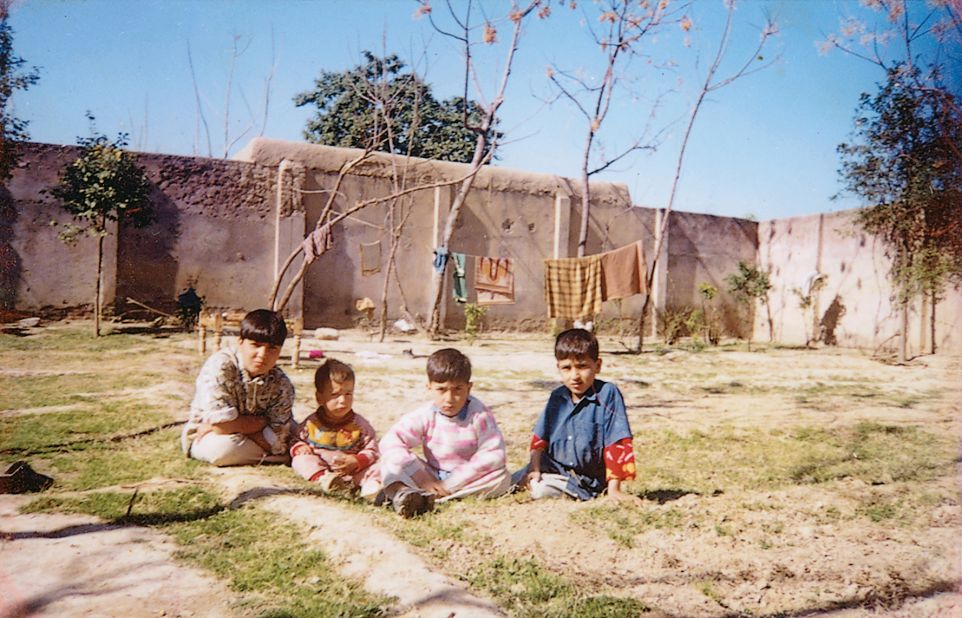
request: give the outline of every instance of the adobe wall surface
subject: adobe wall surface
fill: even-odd
[[[128,297],[169,312],[186,286],[193,284],[211,308],[251,309],[267,305],[275,273],[313,227],[335,185],[337,169],[357,156],[360,151],[256,138],[234,161],[137,153],[153,185],[151,196],[159,221],[143,230],[121,229],[105,239],[103,298],[123,312]],[[894,346],[899,325],[886,274],[888,261],[874,238],[854,234],[846,213],[815,215],[760,223],[677,211],[670,214],[652,295],[658,313],[702,305],[697,285],[704,281],[719,289],[715,302],[728,334],[745,334],[741,310],[727,293],[727,278],[743,260],[770,271],[773,285],[769,305],[756,310],[754,339],[767,341],[770,327],[776,341],[800,344],[815,336],[841,345],[875,349]],[[335,227],[334,247],[316,261],[301,284],[293,288],[287,314],[303,316],[306,328],[354,326],[361,316],[354,304],[365,296],[378,303],[386,287],[390,321],[403,317],[400,307],[425,320],[432,303],[433,255],[466,165],[415,160],[405,166],[409,185],[447,181],[452,184],[419,190],[400,199],[393,208],[382,202],[358,211]],[[485,320],[490,327],[546,328],[543,259],[576,256],[581,217],[580,197],[575,181],[558,176],[487,167],[480,172],[456,223],[450,247],[467,255],[468,301],[474,302],[475,255],[513,259],[516,303],[490,305]],[[84,237],[74,246],[66,246],[57,235],[72,220],[45,191],[55,186],[61,169],[81,153],[76,147],[27,143],[24,158],[0,198],[0,304],[25,311],[90,307],[96,267],[96,240]],[[650,265],[661,221],[659,211],[633,206],[626,186],[593,182],[587,254],[596,254],[641,240]],[[336,213],[392,191],[390,157],[377,154],[350,172],[339,188],[334,205]],[[935,347],[943,352],[962,353],[962,294],[953,289],[936,307]],[[636,330],[644,296],[606,302],[598,323],[628,332]],[[911,354],[929,350],[934,340],[928,325],[932,307],[915,302],[910,316]],[[828,278],[807,312],[800,309],[796,292],[817,271]],[[463,308],[452,299],[448,280],[443,309],[445,326],[463,328]],[[395,253],[396,277],[387,278],[393,228],[405,220]],[[300,264],[299,256],[279,292]],[[362,264],[375,265],[374,271],[362,272]]]
[[[537,329],[545,324],[543,259],[576,255],[580,200],[567,178],[486,167],[479,173],[456,221],[450,247],[466,256],[465,278],[468,284],[468,303],[478,301],[473,286],[477,257],[511,258],[514,267],[515,303],[487,306],[486,324]],[[366,297],[380,303],[392,240],[389,205],[381,202],[358,211],[335,228],[334,246],[310,268],[303,284],[306,325],[351,326],[360,317],[355,308],[356,300]],[[432,305],[433,250],[439,243],[458,184],[453,184],[410,193],[397,204],[395,224],[405,217],[395,257],[404,297],[392,277],[387,288],[391,319],[399,316],[397,308],[403,303],[416,317],[426,318]],[[337,180],[335,170],[361,153],[355,150],[257,139],[237,156],[262,165],[304,170],[302,184],[294,193],[310,228],[319,217]],[[595,191],[587,252],[614,249],[646,235],[644,209],[632,209],[626,187],[599,182]],[[351,171],[339,187],[334,212],[343,212],[361,201],[392,193],[392,168],[384,164],[382,155],[377,155]],[[458,180],[466,176],[468,165],[415,160],[405,163],[405,177],[409,185],[434,183],[442,179]],[[460,329],[464,323],[463,306],[454,301],[449,278],[442,308],[445,325]],[[375,255],[381,255],[380,273],[362,273],[362,251],[367,262]],[[606,312],[630,311],[632,306],[609,303]]]
[[[810,338],[847,347],[896,350],[900,325],[898,306],[892,302],[893,292],[888,277],[889,261],[880,240],[854,229],[850,211],[764,222],[759,225],[759,266],[769,271],[773,287],[769,296],[776,341],[803,345]],[[936,308],[935,344],[937,350],[957,354],[962,352],[962,292],[951,288]],[[932,340],[930,324],[931,307],[918,300],[910,305],[909,322],[909,356],[928,353]],[[804,310],[799,306],[799,292],[806,294],[809,282],[816,273],[824,275],[824,287],[813,294],[811,308]],[[760,317],[756,324],[756,338],[767,337],[767,326]]]
[[[106,238],[103,301],[122,311],[127,296],[163,310],[172,310],[176,296],[192,282],[212,307],[261,307],[270,290],[273,258],[273,170],[244,162],[138,153],[137,161],[146,171],[152,185],[151,199],[159,220],[144,229],[125,229]],[[96,269],[96,240],[84,236],[76,246],[66,246],[56,235],[73,220],[46,191],[56,185],[60,171],[81,154],[77,147],[29,143],[19,166],[7,186],[15,202],[13,213],[3,224],[10,238],[6,247],[11,267],[4,263],[4,295],[8,303],[22,310],[61,309],[92,304]]]
[[[701,308],[703,299],[698,290],[699,283],[707,283],[716,288],[717,294],[711,305],[717,308],[717,313],[725,333],[737,333],[740,337],[747,334],[745,311],[728,291],[726,277],[738,272],[738,262],[755,263],[758,240],[758,223],[747,220],[683,212],[673,212],[670,217],[667,251],[668,263],[667,274],[668,284],[666,306],[669,311],[690,307]]]

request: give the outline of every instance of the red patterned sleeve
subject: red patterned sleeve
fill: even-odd
[[[628,480],[633,480],[636,476],[636,469],[632,442],[631,438],[624,438],[604,449],[604,459],[606,471],[606,481],[611,479]]]
[[[547,449],[548,443],[544,440],[535,434],[533,434],[531,438],[530,445],[530,451],[539,450],[543,450]]]

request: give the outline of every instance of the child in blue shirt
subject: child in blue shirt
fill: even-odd
[[[640,499],[621,490],[621,482],[635,478],[635,466],[631,432],[622,395],[615,384],[595,378],[602,365],[597,338],[587,330],[576,328],[559,333],[555,342],[555,356],[563,385],[552,391],[544,410],[535,425],[530,447],[530,464],[514,475],[518,483],[523,483],[534,499],[567,496],[581,500],[593,499],[606,491],[609,499],[640,503]]]

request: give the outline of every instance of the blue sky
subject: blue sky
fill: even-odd
[[[233,152],[257,135],[300,142],[310,109],[293,107],[292,97],[311,88],[320,70],[342,70],[360,63],[361,51],[397,53],[427,78],[439,99],[460,92],[463,67],[461,52],[432,30],[426,19],[414,19],[414,0],[88,0],[20,0],[11,16],[16,52],[40,70],[40,83],[14,98],[15,114],[27,120],[34,141],[68,144],[89,133],[85,110],[97,116],[97,130],[111,136],[121,131],[129,133],[132,149],[206,157],[208,139],[199,122],[187,52],[190,48],[214,157],[222,155],[227,142]],[[780,31],[763,55],[774,64],[715,93],[703,106],[689,144],[675,209],[764,220],[855,207],[854,199],[830,200],[838,190],[836,145],[848,138],[859,93],[873,90],[883,76],[878,67],[839,52],[820,54],[816,44],[838,28],[842,17],[865,13],[859,3],[845,0],[743,0],[738,6],[725,75],[754,48],[767,14],[776,20]],[[650,126],[664,136],[656,153],[638,153],[597,178],[626,184],[636,205],[665,207],[687,115],[717,42],[724,11],[722,0],[695,0],[686,11],[695,26],[687,33],[673,27],[643,47],[654,62],[635,61],[599,138],[612,153],[638,135],[651,113],[651,101],[662,98]],[[584,121],[566,103],[545,104],[551,93],[544,69],[549,64],[595,76],[601,56],[586,36],[583,20],[592,3],[573,11],[554,4],[551,18],[527,22],[501,115],[501,128],[508,134],[497,165],[577,178],[585,131]],[[498,79],[509,25],[499,24],[499,44],[479,50],[479,82],[489,97]],[[227,85],[234,39],[243,52],[235,61],[227,140],[224,135]],[[263,122],[266,79],[274,58],[267,121]],[[486,1],[483,9],[494,18],[508,3]],[[441,2],[435,1],[435,15],[442,20]],[[655,68],[670,59],[675,68]]]

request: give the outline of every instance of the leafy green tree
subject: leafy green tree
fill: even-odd
[[[470,163],[474,154],[477,134],[467,126],[479,125],[483,111],[478,104],[459,96],[438,102],[432,94],[430,86],[413,73],[404,71],[406,65],[394,54],[380,59],[368,51],[363,51],[364,63],[343,72],[323,71],[315,81],[315,89],[298,94],[293,101],[297,107],[315,105],[317,112],[308,122],[303,136],[310,142],[342,147],[368,148],[425,158]],[[393,124],[386,128],[384,119]],[[379,106],[391,108],[382,111]]]
[[[0,0],[0,183],[9,178],[19,156],[19,143],[28,139],[29,135],[27,131],[28,121],[19,119],[12,115],[10,99],[17,90],[25,90],[38,82],[39,76],[37,69],[24,70],[25,60],[13,52],[13,31],[8,22],[10,0]]]
[[[156,219],[149,197],[151,185],[144,171],[136,162],[132,154],[124,149],[127,145],[127,134],[121,134],[112,142],[105,136],[94,133],[91,137],[77,139],[83,150],[82,155],[63,170],[58,184],[50,193],[61,201],[65,210],[72,215],[79,225],[69,225],[60,236],[66,243],[73,243],[82,235],[97,236],[97,274],[95,303],[95,334],[100,336],[102,266],[103,262],[103,242],[108,233],[107,224],[111,220],[141,228],[148,225]],[[94,118],[88,114],[92,123]]]
[[[948,283],[962,281],[962,163],[958,148],[962,141],[962,118],[958,98],[942,85],[935,71],[922,80],[919,69],[907,64],[897,64],[887,70],[886,80],[875,95],[862,93],[857,110],[852,141],[838,145],[841,162],[840,175],[846,191],[860,197],[866,205],[856,213],[855,222],[861,229],[882,239],[891,262],[890,275],[902,313],[900,360],[904,362],[906,353],[908,304],[919,294],[928,295],[934,307]]]
[[[768,291],[772,288],[768,274],[760,270],[755,266],[739,261],[738,266],[739,272],[726,277],[729,292],[733,294],[738,301],[745,306],[747,315],[746,319],[748,327],[747,345],[750,352],[754,325],[754,308],[756,301],[767,305],[768,299]]]

